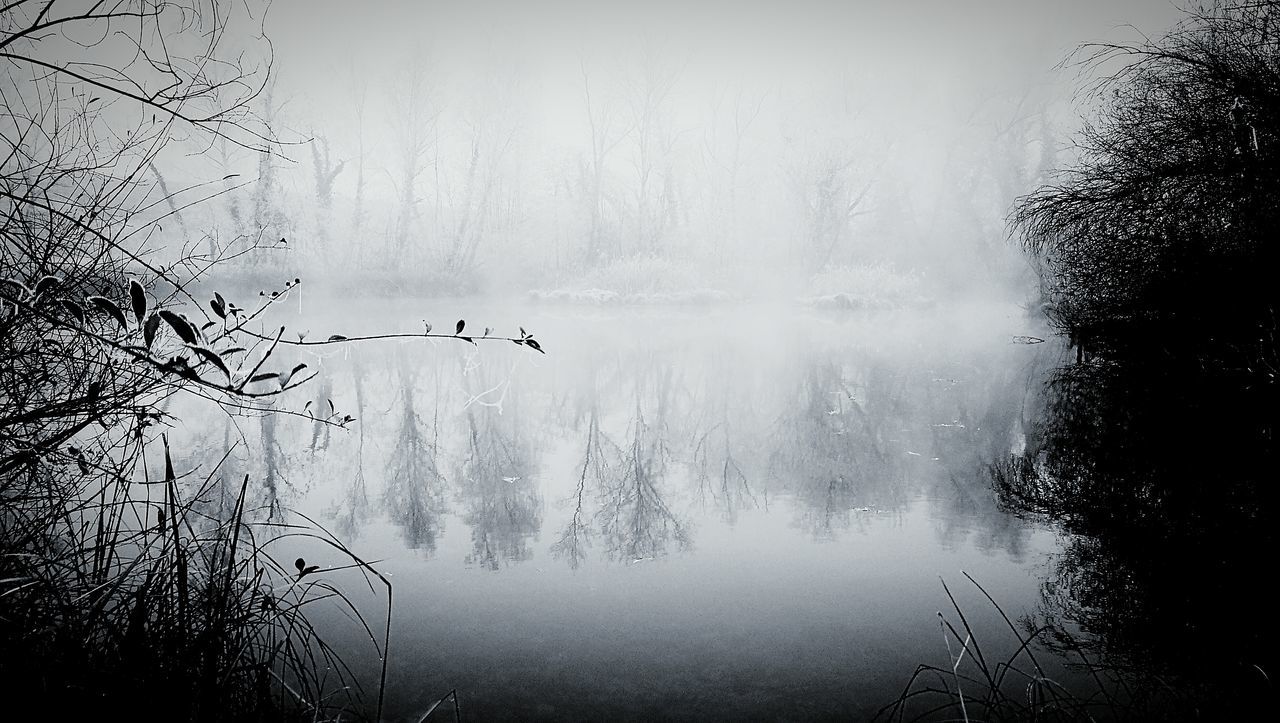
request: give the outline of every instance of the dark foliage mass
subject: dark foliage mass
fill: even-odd
[[[267,156],[281,150],[269,127],[249,109],[270,74],[270,46],[262,37],[262,9],[250,4],[208,0],[28,3],[21,0],[0,6],[0,332],[0,695],[39,707],[39,717],[66,719],[107,715],[138,720],[320,720],[364,711],[362,686],[305,614],[324,599],[348,613],[383,664],[376,697],[380,714],[390,623],[390,586],[384,578],[316,524],[285,524],[274,499],[257,509],[250,477],[226,479],[222,469],[176,470],[166,434],[174,396],[201,398],[229,416],[300,416],[325,429],[346,427],[356,420],[336,408],[290,411],[281,396],[316,375],[290,351],[377,337],[336,334],[312,341],[263,324],[273,306],[295,293],[301,279],[276,280],[249,303],[201,287],[213,268],[260,247],[264,228],[202,253],[163,228],[184,209],[218,195],[227,179],[170,190],[160,170],[167,154],[222,143]],[[386,596],[385,626],[377,633],[326,574],[345,568],[357,570],[368,588]],[[533,335],[463,337],[461,320],[455,334],[415,334],[472,342],[510,342],[542,352]],[[326,551],[327,566],[279,562],[300,546]]]
[[[1246,720],[1271,714],[1279,639],[1269,623],[1271,554],[1275,547],[1276,386],[1276,238],[1280,193],[1280,2],[1231,2],[1193,8],[1168,35],[1136,45],[1091,45],[1079,51],[1097,79],[1088,89],[1100,111],[1082,132],[1075,167],[1017,203],[1013,220],[1026,250],[1039,262],[1045,311],[1075,349],[1074,363],[1056,371],[1045,386],[1037,423],[1028,429],[1025,450],[992,464],[991,478],[1002,507],[1056,521],[1068,536],[1042,587],[1042,609],[1013,633],[1027,644],[1011,660],[987,663],[959,606],[955,625],[944,618],[950,640],[975,661],[943,670],[923,665],[887,712],[892,719],[973,716],[991,720]],[[1061,688],[1041,665],[1046,650],[1086,671],[1093,684],[1080,691]]]
[[[258,525],[247,491],[250,481],[175,469],[163,430],[171,421],[165,402],[177,393],[206,398],[228,412],[267,413],[269,399],[307,379],[271,355],[279,344],[249,328],[281,293],[246,311],[220,295],[196,299],[196,280],[224,258],[178,249],[160,258],[164,226],[179,205],[201,200],[204,186],[169,192],[156,165],[172,141],[219,138],[248,147],[269,141],[254,128],[248,108],[270,65],[220,45],[236,22],[260,22],[249,9],[214,0],[155,3],[120,0],[108,3],[14,2],[0,7],[0,139],[0,530],[0,691],[11,704],[34,707],[39,718],[66,719],[104,715],[142,720],[243,720],[323,717],[359,697],[330,695],[351,682],[347,671],[303,614],[315,600],[339,593],[327,581],[295,575],[271,556],[272,545],[293,535],[287,530]]]
[[[1275,544],[1274,495],[1277,348],[1275,335],[1277,203],[1280,199],[1280,2],[1231,3],[1189,12],[1167,37],[1137,46],[1093,46],[1084,51],[1091,67],[1106,71],[1093,88],[1102,103],[1101,116],[1084,130],[1078,166],[1019,203],[1014,219],[1028,250],[1040,260],[1048,313],[1076,348],[1075,364],[1058,371],[1046,386],[1041,421],[1028,433],[1027,450],[991,467],[995,489],[1006,508],[1056,519],[1072,536],[1044,586],[1042,641],[1082,660],[1091,652],[1091,672],[1114,687],[1091,699],[1106,716],[1197,720],[1253,718],[1269,708],[1278,638],[1267,623],[1270,556]]]
[[[1014,220],[1025,247],[1041,261],[1050,318],[1070,335],[1082,358],[1092,355],[1114,360],[1152,360],[1241,377],[1259,385],[1275,383],[1276,228],[1280,188],[1280,4],[1272,2],[1233,2],[1192,12],[1163,39],[1142,44],[1087,46],[1083,62],[1103,77],[1090,87],[1102,111],[1083,131],[1076,167],[1018,203]]]
[[[1269,428],[1275,413],[1273,401],[1228,382],[1195,381],[1146,366],[1087,365],[1062,369],[1046,387],[1044,417],[1029,434],[1027,451],[993,466],[995,489],[1006,508],[1060,520],[1071,537],[1043,585],[1045,623],[1065,645],[1070,628],[1084,635],[1069,644],[1088,647],[1098,664],[1127,682],[1126,703],[1164,719],[1202,720],[1252,717],[1270,706],[1279,639],[1273,626],[1257,623],[1268,615],[1271,597],[1268,570],[1275,544],[1275,440]]]
[[[1038,611],[1021,620],[1009,620],[1008,631],[968,626],[981,610],[956,606],[943,620],[955,668],[921,667],[884,713],[887,720],[953,720],[966,715],[975,720],[1253,720],[1267,717],[1273,704],[1280,635],[1267,621],[1272,603],[1270,568],[1276,541],[1274,402],[1228,379],[1194,379],[1170,366],[1089,363],[1070,365],[1054,373],[1043,390],[1035,425],[1028,428],[1025,450],[991,464],[991,481],[1003,509],[1054,521],[1064,532],[1064,546],[1047,568]],[[1003,634],[1026,644],[1008,659],[981,658],[982,646]],[[1085,683],[1064,688],[1063,664],[1081,674]]]

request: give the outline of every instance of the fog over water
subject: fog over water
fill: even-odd
[[[523,308],[467,300],[410,304],[312,299],[290,325],[341,331],[376,312],[387,324],[413,329],[421,309],[470,310],[474,324],[515,315],[540,333],[546,357],[516,347],[399,341],[299,357],[320,370],[309,409],[336,408],[361,420],[349,433],[286,418],[269,424],[186,413],[174,441],[209,454],[184,455],[182,464],[205,467],[222,456],[226,439],[244,438],[223,469],[270,471],[253,503],[312,514],[391,576],[396,599],[390,693],[394,713],[407,719],[456,686],[470,714],[482,719],[695,717],[868,717],[891,698],[916,663],[946,661],[935,613],[948,605],[940,578],[956,586],[974,624],[1002,624],[961,572],[972,574],[1013,615],[1036,609],[1041,574],[1059,544],[1054,531],[997,510],[986,466],[1025,444],[1023,427],[1033,421],[1045,367],[1061,360],[1050,346],[1011,343],[1028,325],[1017,307],[988,304],[852,318],[756,307],[704,311]],[[325,566],[333,551],[292,546],[291,553]],[[377,596],[364,599],[351,572],[331,574],[376,612]],[[1008,655],[1018,641],[991,635],[988,655]],[[353,657],[372,672],[372,657]]]
[[[258,102],[288,158],[269,159],[224,150],[217,169],[259,178],[211,205],[220,241],[245,233],[249,213],[286,240],[223,284],[250,296],[296,274],[305,278],[272,320],[317,336],[420,332],[425,326],[534,330],[547,355],[514,346],[391,340],[297,358],[319,372],[311,391],[284,404],[303,417],[241,421],[188,414],[189,464],[206,466],[240,440],[224,468],[258,473],[264,510],[304,510],[380,566],[396,585],[388,713],[410,721],[452,688],[475,719],[866,718],[892,699],[918,663],[950,664],[935,613],[952,610],[941,581],[949,582],[976,628],[1002,630],[1000,615],[962,575],[971,574],[1012,618],[1036,613],[1062,537],[1051,527],[1002,512],[991,489],[991,465],[1024,451],[1048,370],[1065,359],[1049,334],[1024,306],[1033,296],[1033,274],[1004,229],[1009,205],[1073,158],[1069,140],[1091,98],[1074,95],[1076,72],[1055,67],[1080,41],[1131,38],[1174,17],[1168,2],[378,3],[279,2],[268,17],[276,77]],[[305,420],[316,412],[354,415],[352,429],[336,432]],[[993,661],[1017,650],[1018,638],[992,633],[984,642]],[[360,651],[362,637],[334,616],[335,634]],[[1085,679],[1055,662],[1053,674],[1069,690]],[[372,677],[377,660],[354,654],[353,666]],[[324,549],[289,551],[323,565]]]

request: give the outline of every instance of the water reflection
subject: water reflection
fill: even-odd
[[[552,554],[565,560],[576,569],[585,558],[586,549],[597,539],[608,560],[633,562],[660,557],[673,550],[685,550],[691,542],[689,524],[671,508],[668,476],[672,459],[669,420],[674,393],[674,368],[669,361],[650,355],[643,355],[628,372],[631,402],[626,415],[616,415],[621,431],[616,440],[602,428],[598,374],[591,375],[593,383],[578,390],[585,399],[587,423],[579,445],[581,461],[576,464],[576,483],[571,497],[572,513],[551,549]]]
[[[788,409],[778,423],[777,444],[771,455],[772,472],[780,477],[781,484],[801,502],[799,524],[819,538],[831,538],[836,531],[849,527],[857,512],[900,507],[907,491],[892,483],[895,479],[894,464],[886,457],[880,437],[885,428],[872,422],[858,398],[872,389],[885,393],[883,386],[868,385],[860,387],[841,364],[828,360],[807,360],[795,385],[798,403]]]
[[[415,344],[353,349],[311,361],[322,372],[297,418],[253,418],[257,439],[247,440],[244,424],[227,430],[248,442],[224,467],[253,471],[258,495],[275,515],[316,488],[339,534],[353,540],[381,517],[395,525],[405,546],[431,558],[453,524],[471,538],[465,564],[494,571],[548,553],[574,570],[590,560],[631,563],[692,550],[705,513],[731,528],[746,514],[781,506],[794,525],[816,540],[835,540],[877,515],[900,513],[921,496],[932,498],[939,539],[951,548],[971,539],[983,549],[1021,555],[1027,528],[999,510],[984,473],[989,460],[1003,457],[1022,442],[1036,351],[994,335],[974,344],[957,332],[896,328],[887,342],[880,328],[853,331],[853,341],[812,336],[814,329],[798,327],[781,339],[749,333],[703,338],[703,324],[663,325],[622,334],[613,329],[583,334],[599,343],[570,347],[537,367],[519,352],[446,345],[426,350]],[[344,433],[313,420],[336,409],[360,420]]]
[[[670,452],[666,443],[665,406],[666,396],[660,391],[653,419],[647,421],[638,392],[627,440],[613,474],[604,479],[599,491],[600,509],[597,515],[605,549],[610,559],[638,561],[662,556],[672,548],[685,549],[691,542],[688,527],[672,509],[663,488],[670,459]],[[662,378],[664,390],[669,389],[670,373]]]
[[[412,702],[421,691],[457,687],[479,718],[552,717],[599,719],[670,710],[652,702],[652,690],[667,690],[690,717],[791,715],[797,689],[812,690],[803,710],[817,717],[863,718],[899,690],[902,671],[944,653],[931,620],[943,600],[937,576],[972,571],[1021,611],[1040,601],[1028,568],[1055,543],[1051,535],[1001,510],[989,484],[988,462],[1034,445],[1033,377],[1043,351],[1010,343],[999,313],[852,317],[622,311],[594,316],[553,310],[538,320],[500,309],[491,318],[517,318],[536,329],[550,353],[545,358],[511,344],[476,347],[459,342],[363,345],[302,359],[322,374],[312,394],[284,401],[294,415],[273,420],[217,420],[223,432],[192,451],[216,459],[215,437],[230,435],[242,442],[224,468],[250,472],[255,494],[275,505],[319,512],[396,580],[397,687],[403,720],[422,713]],[[347,432],[316,426],[306,413],[327,414],[332,407],[359,420]],[[338,321],[306,319],[299,328],[352,328]],[[545,701],[547,690],[572,691],[572,700]],[[406,326],[420,328],[422,311],[409,310]]]
[[[416,374],[402,353],[398,358],[399,394],[397,413],[392,415],[397,422],[392,437],[394,442],[384,465],[382,504],[383,510],[400,530],[405,544],[411,549],[422,550],[429,555],[435,551],[437,539],[442,530],[444,514],[447,510],[445,482],[438,465],[438,408],[433,408],[431,421],[426,431],[415,402]]]
[[[334,521],[335,530],[341,539],[354,542],[369,518],[371,511],[370,497],[365,468],[366,429],[363,424],[356,424],[354,431],[354,448],[351,453],[352,469],[347,484],[342,486],[339,499],[329,510],[329,515]],[[352,354],[349,377],[354,398],[353,416],[362,420],[366,413],[366,372],[358,354]]]
[[[1042,617],[1063,633],[1077,633],[1100,660],[1136,680],[1125,693],[1156,714],[1180,718],[1207,702],[1216,717],[1230,718],[1262,710],[1269,700],[1277,656],[1277,632],[1269,623],[1271,554],[1274,549],[1274,499],[1275,439],[1268,421],[1275,412],[1268,395],[1221,378],[1209,379],[1194,369],[1171,369],[1164,361],[1130,365],[1078,364],[1056,373],[1046,389],[1041,417],[1028,433],[1026,450],[995,466],[994,479],[1005,505],[1059,519],[1074,533],[1043,585]]]
[[[583,456],[573,495],[569,501],[573,508],[572,515],[561,531],[558,539],[550,548],[551,555],[566,560],[571,568],[577,569],[585,559],[595,526],[593,510],[588,507],[589,495],[594,496],[594,491],[603,487],[614,475],[622,455],[620,448],[600,431],[598,408],[593,404],[589,413]]]
[[[260,432],[260,465],[262,485],[261,489],[264,496],[264,506],[268,509],[270,519],[278,519],[282,512],[282,489],[286,481],[284,470],[287,465],[287,458],[278,438],[277,431],[278,416],[270,414],[259,416],[258,421]]]
[[[472,549],[465,562],[495,571],[505,563],[526,561],[532,557],[531,540],[537,536],[542,526],[541,496],[533,475],[534,459],[519,402],[520,388],[510,377],[498,379],[493,374],[494,365],[484,365],[470,357],[464,361],[463,391],[467,398],[463,421],[466,439],[458,464],[458,494],[464,508],[461,520],[471,528]]]

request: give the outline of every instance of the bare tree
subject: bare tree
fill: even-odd
[[[792,169],[793,189],[800,206],[804,242],[803,256],[808,271],[817,271],[827,266],[837,255],[837,251],[846,250],[851,239],[852,220],[869,212],[863,207],[874,182],[865,173],[859,159],[852,150],[839,143],[833,143],[827,147],[812,152],[796,167]]]
[[[442,192],[446,197],[447,208],[442,209],[443,266],[455,275],[464,277],[474,269],[479,251],[497,235],[510,228],[515,220],[511,195],[518,186],[507,178],[513,169],[509,166],[519,129],[519,117],[510,107],[518,96],[519,89],[515,78],[495,82],[499,89],[491,94],[472,96],[463,121],[466,153],[459,179],[441,170]]]
[[[654,254],[659,248],[665,233],[677,220],[678,196],[674,168],[674,148],[677,138],[669,109],[672,91],[683,70],[683,66],[671,66],[662,61],[657,49],[645,45],[638,75],[630,80],[628,91],[635,146],[632,160],[636,175],[634,190],[635,201],[634,218],[635,251]]]
[[[404,65],[397,75],[391,94],[392,113],[390,118],[398,166],[395,170],[397,206],[391,241],[393,255],[402,259],[411,249],[410,241],[414,233],[419,230],[421,200],[419,185],[422,176],[430,167],[437,164],[436,156],[439,112],[436,95],[431,87],[422,59]]]
[[[291,222],[283,208],[283,195],[277,175],[278,164],[287,160],[281,152],[281,145],[277,133],[282,105],[275,97],[276,84],[273,76],[266,84],[260,97],[263,132],[272,140],[256,150],[257,156],[257,177],[253,191],[253,232],[264,234],[269,237],[288,236]],[[266,255],[252,255],[253,259],[266,259]]]
[[[356,76],[354,96],[352,106],[355,117],[355,131],[357,148],[355,158],[355,187],[351,223],[353,245],[358,247],[363,245],[362,233],[366,215],[365,206],[366,181],[365,174],[366,161],[365,134],[365,119],[368,91],[368,86],[362,76]]]
[[[610,99],[602,99],[593,88],[585,59],[579,58],[579,64],[583,85],[583,95],[589,131],[590,151],[584,163],[583,176],[590,221],[585,256],[589,265],[598,262],[605,253],[606,216],[605,197],[606,170],[610,156],[631,132],[633,126],[625,123],[617,104]]]
[[[868,200],[884,154],[874,150],[869,140],[861,136],[860,110],[852,79],[841,75],[835,79],[833,87],[817,89],[797,105],[805,114],[783,119],[789,127],[783,135],[788,159],[784,167],[796,211],[798,254],[807,272],[816,272],[835,261],[852,259],[853,220],[869,213]]]
[[[717,262],[724,263],[727,243],[737,243],[742,230],[739,206],[743,171],[747,156],[745,145],[749,133],[760,116],[766,96],[747,97],[741,89],[734,96],[732,106],[728,110],[729,119],[727,138],[723,138],[720,129],[724,96],[718,97],[712,109],[713,120],[704,139],[705,156],[723,175],[723,183],[708,184],[715,188],[722,189],[727,198],[724,202],[724,216],[719,218],[709,218],[711,236],[717,240]]]

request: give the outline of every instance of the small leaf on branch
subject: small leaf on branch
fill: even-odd
[[[83,307],[74,301],[63,299],[60,304],[82,325],[85,321],[85,315]]]
[[[456,325],[455,335],[460,335],[465,327],[465,320],[459,320]]]
[[[186,319],[171,311],[167,310],[159,310],[159,315],[175,332],[185,343],[194,344],[198,342],[198,338],[195,330]]]
[[[89,296],[86,300],[100,310],[110,315],[115,319],[122,329],[127,329],[127,323],[124,315],[120,308],[111,300],[101,296]]]
[[[280,375],[279,380],[281,389],[286,388],[295,374],[308,366],[304,363],[300,363],[291,370]]]
[[[347,337],[339,334],[334,334],[329,337],[327,340],[331,342],[347,340]]]
[[[147,302],[142,285],[136,279],[130,279],[129,284],[129,292],[133,312],[138,324],[141,325],[147,313]]]
[[[545,354],[540,345],[535,339],[531,337],[527,337],[524,341],[525,344],[530,347],[541,353]]]
[[[209,348],[194,344],[187,344],[187,346],[197,353],[202,359],[211,363],[224,373],[230,381],[230,371],[221,357],[215,352]]]
[[[268,373],[262,373],[256,374],[247,381],[251,383],[273,379],[277,379],[280,375],[277,373],[272,372]]]
[[[151,347],[158,331],[161,320],[157,314],[152,313],[146,320],[143,326],[144,341],[147,348]]]

